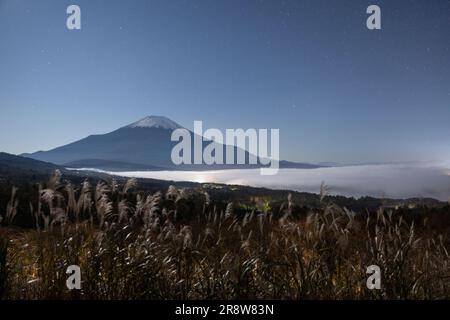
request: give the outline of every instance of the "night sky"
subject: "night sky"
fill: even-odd
[[[50,149],[82,138],[88,135],[109,132],[149,115],[163,115],[191,129],[194,120],[203,120],[205,128],[280,128],[281,157],[288,160],[313,162],[330,161],[346,163],[443,160],[450,161],[450,0],[395,1],[333,0],[260,1],[242,0],[159,1],[91,0],[0,0],[0,151],[19,153]],[[82,29],[70,31],[66,27],[66,7],[71,4],[80,5],[82,14]],[[382,13],[382,30],[368,30],[366,8],[372,4],[380,5]]]

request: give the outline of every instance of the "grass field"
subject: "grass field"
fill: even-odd
[[[276,211],[265,201],[244,206],[236,201],[220,208],[203,190],[169,188],[163,192],[148,194],[139,191],[134,179],[123,184],[99,182],[95,187],[86,182],[78,189],[69,183],[63,183],[57,173],[40,188],[29,210],[35,225],[33,229],[14,226],[14,218],[18,214],[17,191],[13,190],[9,202],[1,219],[0,236],[0,299],[450,299],[450,210],[448,206],[435,211],[424,206],[413,214],[401,209],[380,209],[376,211],[353,212],[331,203],[323,186],[319,206],[302,215],[293,214],[294,203],[290,196]],[[69,291],[66,286],[66,267],[76,264],[81,268],[82,289]],[[371,265],[378,265],[382,272],[381,290],[369,290],[366,286],[366,268]]]

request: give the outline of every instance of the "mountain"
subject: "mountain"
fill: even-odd
[[[65,170],[63,168],[51,163],[36,160],[21,156],[14,155],[2,152],[0,152],[0,174],[6,174],[16,170],[29,171],[39,172],[50,173],[57,169]]]
[[[172,148],[178,143],[171,141],[172,130],[183,127],[173,121],[163,116],[149,116],[107,134],[91,135],[78,141],[47,151],[40,151],[35,153],[22,155],[38,160],[45,161],[68,167],[84,168],[93,166],[94,168],[115,171],[164,170],[202,170],[244,168],[257,168],[261,165],[184,165],[178,166],[173,164],[171,157]],[[280,167],[293,168],[315,168],[321,166],[284,161],[280,161]],[[203,142],[205,147],[210,142]],[[246,151],[246,159],[250,155]],[[235,157],[238,155],[235,148]],[[192,140],[195,135],[191,133]]]
[[[10,183],[33,182],[40,182],[47,179],[55,170],[59,170],[62,172],[67,172],[64,168],[54,164],[14,155],[2,152],[0,152],[0,184],[9,181]]]

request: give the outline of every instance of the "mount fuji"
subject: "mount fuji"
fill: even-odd
[[[241,168],[251,168],[260,167],[256,165],[174,165],[171,159],[172,149],[179,141],[171,141],[171,133],[175,129],[184,127],[164,116],[148,116],[140,120],[106,134],[92,135],[78,141],[47,151],[40,151],[29,154],[23,154],[23,156],[72,168],[93,168],[111,171],[134,171],[157,170],[199,170]],[[320,167],[312,164],[298,163],[284,161],[280,161],[280,167],[291,168],[313,168]]]

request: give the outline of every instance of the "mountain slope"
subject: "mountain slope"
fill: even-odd
[[[50,173],[57,169],[63,169],[63,168],[54,164],[24,157],[10,154],[2,152],[0,152],[0,174],[4,174],[12,172],[16,170],[20,170]]]
[[[45,181],[55,170],[59,170],[62,172],[66,173],[66,170],[62,167],[49,163],[11,154],[0,152],[0,184],[8,181],[14,184],[19,184],[24,182],[29,183]]]
[[[70,162],[65,164],[65,167],[75,169],[89,168],[93,168],[108,171],[118,172],[131,171],[159,171],[165,169],[160,167],[148,165],[132,163],[117,161],[104,160],[92,159],[82,159],[76,161]]]

